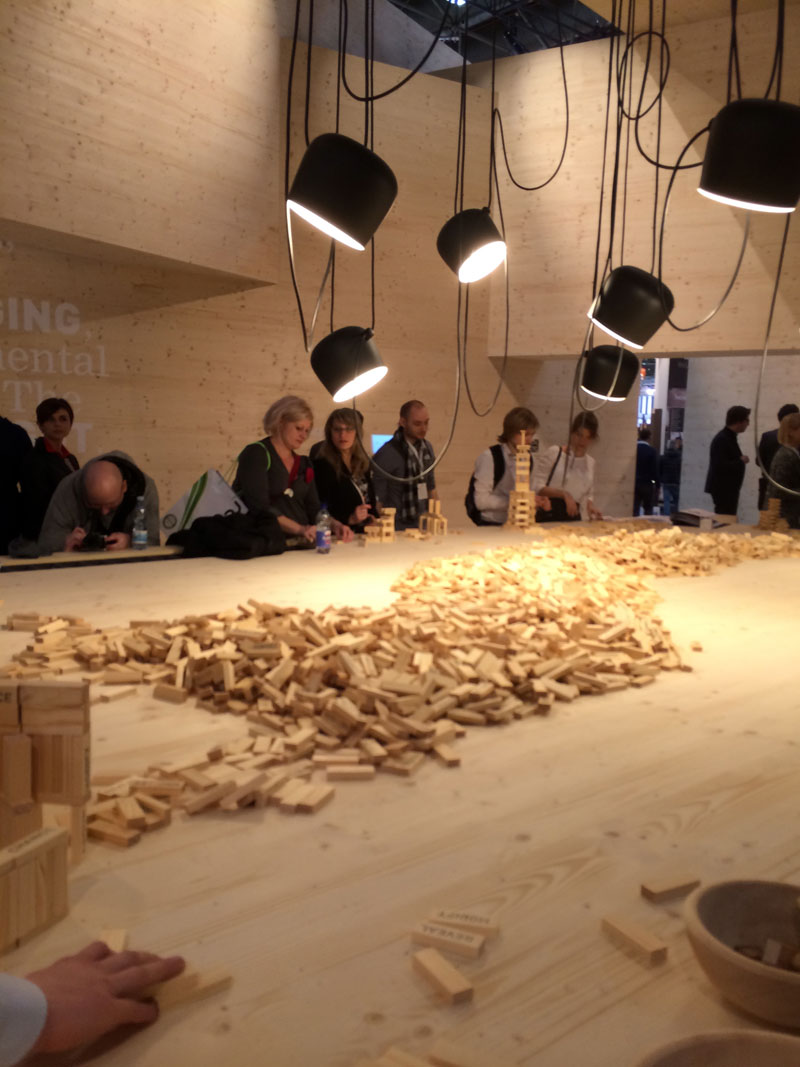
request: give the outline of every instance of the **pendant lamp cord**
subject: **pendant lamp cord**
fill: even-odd
[[[556,21],[558,27],[560,62],[564,95],[565,115],[564,135],[561,153],[557,164],[551,175],[541,183],[528,186],[520,182],[514,175],[512,171],[505,140],[502,116],[499,108],[493,108],[493,121],[492,154],[495,153],[495,133],[499,131],[501,145],[505,168],[508,178],[514,186],[522,191],[529,192],[538,191],[552,182],[560,171],[564,161],[568,144],[570,121],[569,96],[564,54],[564,43],[559,8],[557,3],[555,7]],[[494,69],[493,76],[492,99],[494,102]],[[494,66],[494,34],[493,36],[493,68]]]
[[[443,13],[441,22],[430,45],[417,65],[405,76],[392,87],[377,94],[372,90],[368,94],[373,101],[382,99],[392,94],[410,82],[415,75],[419,73],[432,54],[436,46],[440,41],[451,13],[449,4],[447,4]],[[364,102],[364,98],[352,89],[347,80],[346,59],[343,58],[341,68],[342,85],[349,96],[359,102]],[[347,0],[341,0],[344,14],[344,27],[343,34],[344,46],[343,57],[347,56],[348,18]]]
[[[787,212],[783,236],[767,322],[761,361],[753,410],[753,422],[755,455],[759,458],[759,450],[760,438],[758,430],[758,416],[763,380],[768,357],[769,341],[781,277],[791,218],[791,214]],[[783,494],[795,497],[800,497],[800,490],[793,489],[778,482],[765,468],[761,467],[762,473],[768,482]]]
[[[747,212],[742,241],[733,274],[721,298],[714,308],[699,321],[689,326],[681,326],[674,322],[666,307],[662,282],[663,272],[663,258],[664,232],[674,181],[680,167],[676,166],[671,176],[667,187],[661,220],[658,247],[658,267],[657,276],[660,284],[659,293],[666,316],[666,320],[672,328],[680,332],[690,332],[701,327],[710,321],[721,309],[732,291],[741,269],[749,237],[751,215]],[[703,135],[708,132],[710,126],[706,126],[693,136],[686,145],[678,158],[678,164],[689,148]]]

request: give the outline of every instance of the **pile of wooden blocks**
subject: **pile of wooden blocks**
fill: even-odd
[[[433,499],[429,498],[427,504],[427,511],[423,513],[419,516],[419,529],[421,534],[434,536],[447,535],[448,520],[441,513],[441,501],[437,499]]]
[[[524,445],[519,445],[516,450],[515,457],[515,488],[510,492],[508,516],[505,525],[508,527],[525,530],[535,526],[535,494],[530,487],[530,475],[532,460],[530,448]]]
[[[768,499],[766,510],[759,510],[759,516],[758,529],[781,532],[786,532],[790,529],[788,521],[781,516],[781,499],[772,497]]]
[[[67,845],[74,863],[83,856],[85,837],[84,803],[89,798],[89,686],[85,682],[15,681],[1,680],[0,685],[0,849],[0,879],[0,952],[62,917],[67,911]],[[43,804],[57,805],[54,814],[62,820],[66,829],[42,829]]]
[[[395,541],[395,524],[396,508],[382,508],[379,517],[364,527],[364,532],[367,543],[390,542]]]
[[[699,577],[745,561],[800,556],[800,538],[795,531],[790,534],[774,532],[763,535],[714,533],[697,533],[677,527],[654,528],[652,524],[640,520],[621,526],[615,523],[601,522],[582,524],[580,533],[559,525],[541,525],[537,528],[550,544],[581,551],[642,576],[663,577]]]

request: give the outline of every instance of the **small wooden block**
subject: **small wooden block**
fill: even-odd
[[[613,940],[636,953],[652,964],[661,963],[667,959],[668,945],[644,926],[629,919],[616,916],[607,916],[602,919],[602,928]]]
[[[129,938],[129,933],[127,929],[123,928],[109,928],[101,931],[100,940],[104,942],[113,952],[120,952],[124,951],[128,948]]]
[[[166,982],[149,987],[140,997],[154,997],[162,1011],[208,997],[229,988],[232,982],[232,974],[223,968],[216,968],[204,972],[188,971]]]
[[[236,790],[236,785],[234,780],[228,780],[213,788],[206,791],[195,798],[189,801],[183,806],[187,814],[192,815],[204,810],[218,803]]]
[[[450,744],[439,742],[433,746],[433,751],[438,760],[445,766],[450,767],[458,767],[461,763],[461,757]]]
[[[474,994],[474,988],[470,981],[450,963],[435,948],[426,948],[412,954],[412,966],[450,1003],[459,1003],[471,1000]]]
[[[123,847],[129,847],[139,841],[141,836],[139,831],[125,828],[107,820],[97,819],[90,822],[87,829],[88,835],[91,838]]]
[[[100,703],[107,703],[116,701],[125,698],[129,696],[136,695],[138,691],[135,687],[129,687],[124,689],[117,689],[110,693],[101,693],[99,699]]]
[[[189,694],[188,690],[163,683],[155,685],[153,692],[153,698],[176,704],[183,704],[187,699]]]
[[[326,771],[326,777],[328,781],[358,781],[373,780],[375,777],[375,766],[371,764],[357,764],[353,765],[329,766]]]
[[[686,895],[701,884],[701,880],[691,875],[685,875],[676,877],[651,878],[641,884],[641,895],[652,902],[657,903]]]
[[[455,928],[427,922],[422,922],[411,931],[411,939],[413,943],[440,949],[462,957],[472,959],[476,958],[482,953],[485,942],[484,936]]]
[[[335,794],[334,787],[322,784],[317,786],[310,786],[309,791],[302,799],[298,801],[296,810],[301,813],[315,813],[332,800]]]

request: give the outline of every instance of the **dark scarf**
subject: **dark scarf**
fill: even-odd
[[[434,460],[433,450],[429,443],[424,438],[420,443],[419,451],[416,447],[410,447],[406,439],[403,429],[399,427],[395,432],[393,439],[404,460],[404,476],[408,479],[414,478],[415,480],[402,483],[402,494],[400,520],[404,527],[413,526],[417,524],[419,516],[419,500],[417,489],[419,482],[423,480],[419,476],[423,470],[427,469]]]

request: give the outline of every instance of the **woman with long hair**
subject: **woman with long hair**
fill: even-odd
[[[313,464],[319,497],[327,506],[331,516],[360,534],[369,517],[376,514],[376,501],[368,457],[360,441],[363,427],[363,416],[351,408],[338,408],[330,414],[325,425],[323,442],[312,450]]]

